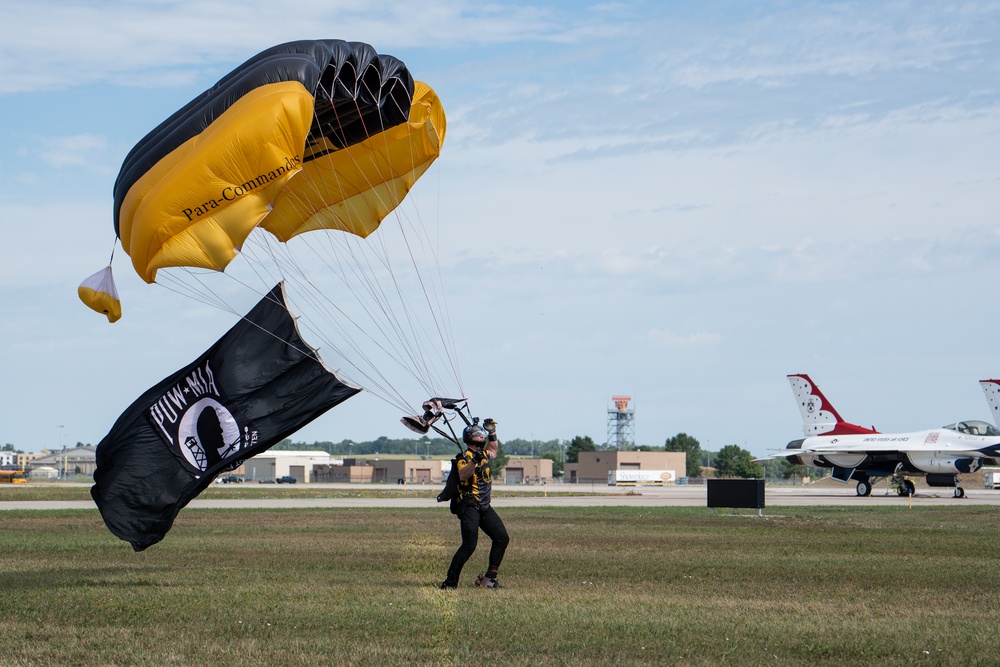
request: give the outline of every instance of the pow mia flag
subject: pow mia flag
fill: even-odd
[[[123,413],[96,449],[95,483],[90,491],[110,532],[140,551],[164,539],[178,512],[222,472],[236,468],[246,459],[262,452],[338,404],[361,390],[344,382],[321,362],[317,352],[301,339],[286,304],[283,284],[279,284],[201,357],[146,391]]]

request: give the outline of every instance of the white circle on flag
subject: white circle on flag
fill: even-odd
[[[184,456],[191,465],[201,470],[206,468],[204,457],[197,457],[195,452],[188,444],[192,438],[200,447],[204,447],[197,429],[198,421],[204,410],[210,409],[215,412],[222,430],[223,441],[228,445],[239,442],[240,436],[240,429],[235,419],[226,407],[213,398],[205,397],[192,404],[183,414],[178,427],[178,433],[180,448]],[[218,451],[218,455],[225,455],[225,450]]]

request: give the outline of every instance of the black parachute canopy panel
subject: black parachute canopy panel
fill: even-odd
[[[95,480],[91,493],[110,532],[140,551],[162,540],[180,510],[212,483],[219,473],[237,468],[244,460],[265,451],[333,407],[359,392],[360,388],[345,383],[322,363],[316,351],[301,339],[286,303],[283,284],[279,284],[202,356],[146,391],[122,414],[97,448]]]

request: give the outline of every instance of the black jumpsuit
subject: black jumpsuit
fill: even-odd
[[[455,463],[458,473],[468,466],[473,466],[473,473],[466,481],[459,481],[459,489],[461,508],[458,514],[461,526],[462,543],[451,560],[444,586],[457,586],[461,570],[477,548],[480,528],[492,541],[488,565],[488,572],[495,573],[501,564],[509,539],[505,526],[497,513],[491,506],[491,474],[489,466],[489,457],[476,458],[480,456],[468,449]]]

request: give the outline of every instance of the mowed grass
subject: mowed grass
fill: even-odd
[[[996,507],[957,506],[937,508],[768,508],[766,517],[694,508],[498,508],[513,538],[501,573],[503,591],[476,589],[471,582],[485,567],[489,541],[483,536],[456,592],[437,589],[458,540],[458,522],[444,509],[184,510],[164,541],[139,554],[109,534],[96,511],[5,511],[0,514],[0,665],[484,665],[673,664],[992,665],[1000,663],[997,642],[1000,625],[1000,512]]]
[[[199,499],[229,500],[238,499],[337,498],[435,498],[443,487],[443,483],[398,485],[392,484],[382,487],[360,486],[356,488],[315,486],[308,484],[287,485],[246,483],[229,485],[213,485],[198,495]],[[67,485],[40,483],[32,483],[23,485],[0,485],[0,502],[11,501],[91,501],[90,485]],[[493,497],[572,496],[595,495],[589,491],[555,492],[539,487],[528,489],[509,490],[501,488],[494,488]]]

